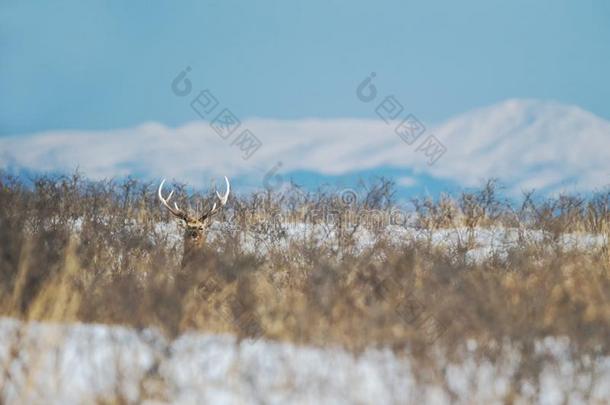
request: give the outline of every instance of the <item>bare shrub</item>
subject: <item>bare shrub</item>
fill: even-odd
[[[376,184],[363,184],[358,203],[347,206],[333,189],[321,189],[314,193],[286,190],[233,197],[212,227],[207,249],[185,267],[181,267],[181,241],[175,231],[176,225],[157,204],[154,185],[131,180],[90,182],[78,175],[37,177],[29,185],[9,176],[0,176],[0,315],[31,319],[73,320],[131,325],[135,327],[156,326],[172,337],[190,329],[233,333],[241,337],[267,338],[322,345],[339,344],[356,351],[372,345],[389,346],[399,351],[410,346],[423,354],[431,347],[440,345],[450,352],[474,338],[488,356],[506,339],[526,347],[547,336],[568,336],[582,352],[607,351],[610,332],[610,283],[607,245],[600,249],[578,250],[551,248],[561,244],[561,235],[576,231],[609,235],[608,193],[598,193],[590,198],[562,196],[537,203],[528,195],[520,209],[499,198],[494,181],[487,183],[481,191],[414,203],[418,228],[428,231],[467,227],[470,237],[462,250],[450,250],[416,239],[392,243],[386,229],[360,214],[374,210],[388,215],[395,205],[392,183],[384,180]],[[476,261],[468,260],[479,228],[512,226],[518,229],[539,230],[550,236],[543,244],[524,238],[504,254]],[[358,240],[362,230],[369,232],[371,243],[363,245]],[[208,195],[177,194],[192,201]],[[308,221],[308,227],[296,226]]]

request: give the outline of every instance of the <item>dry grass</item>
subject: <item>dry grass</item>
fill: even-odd
[[[567,232],[587,232],[610,236],[610,193],[599,193],[589,198],[567,196],[536,202],[529,194],[518,208],[498,198],[496,185],[492,181],[479,191],[455,197],[443,196],[439,201],[415,200],[416,225],[425,230],[465,227],[473,232],[478,228],[496,226],[543,230],[543,241],[523,240],[504,257],[494,256],[477,263],[465,258],[474,245],[471,237],[457,251],[418,241],[393,244],[370,213],[390,214],[394,206],[392,184],[383,180],[362,187],[362,200],[347,207],[333,191],[268,193],[234,197],[218,220],[226,224],[225,230],[185,267],[181,267],[181,245],[160,225],[174,222],[155,201],[155,185],[132,180],[92,182],[79,177],[39,177],[30,188],[11,176],[0,176],[0,315],[25,319],[111,323],[137,327],[156,326],[172,337],[187,330],[234,333],[242,337],[261,337],[318,345],[340,344],[354,351],[371,346],[389,346],[398,351],[408,347],[425,357],[433,342],[448,353],[457,353],[469,338],[477,340],[482,346],[481,354],[493,357],[503,341],[509,341],[528,352],[537,340],[550,336],[569,336],[576,354],[608,355],[610,330],[610,263],[608,245],[587,251],[565,249],[559,237]],[[297,240],[286,238],[286,221],[304,219],[329,231],[321,237],[311,234]],[[375,243],[362,249],[356,247],[355,234],[362,227],[374,233]],[[264,254],[249,253],[242,242],[249,236],[259,251],[264,248]],[[207,196],[188,195],[193,203]]]

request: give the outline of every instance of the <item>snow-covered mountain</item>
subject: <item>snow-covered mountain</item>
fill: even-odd
[[[244,120],[236,131],[224,140],[208,122],[196,121],[177,128],[170,128],[157,123],[146,123],[134,128],[103,131],[61,130],[0,138],[0,167],[12,170],[45,171],[72,171],[77,167],[88,176],[95,178],[132,175],[149,178],[172,177],[199,186],[206,185],[211,177],[228,174],[240,188],[272,186],[290,177],[312,184],[336,180],[348,182],[359,176],[384,175],[393,177],[403,189],[437,188],[441,185],[474,187],[487,178],[498,178],[514,193],[535,188],[546,192],[567,191],[590,191],[610,184],[610,122],[577,107],[547,101],[527,100],[510,100],[459,115],[435,127],[431,126],[410,145],[395,132],[397,122],[386,123],[374,114],[375,119],[287,120],[255,119]],[[246,128],[263,144],[246,160],[239,135]],[[447,150],[441,155],[426,156],[426,146],[432,134]],[[437,157],[433,165],[427,163]]]
[[[610,183],[610,123],[575,106],[567,106],[556,103],[527,100],[509,100],[500,104],[461,115],[438,127],[436,132],[452,153],[448,152],[443,164],[436,165],[432,170],[436,176],[453,178],[461,184],[474,185],[481,177],[497,177],[516,188],[558,190],[563,188],[582,191],[602,187]]]

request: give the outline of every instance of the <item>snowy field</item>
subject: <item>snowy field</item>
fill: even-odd
[[[0,403],[15,404],[27,403],[64,404],[126,400],[133,403],[306,404],[409,404],[432,403],[489,404],[504,403],[508,392],[514,392],[514,375],[519,374],[520,354],[507,343],[501,355],[492,362],[475,357],[475,344],[470,344],[459,360],[446,358],[439,352],[434,360],[437,373],[423,372],[409,355],[398,355],[388,349],[372,348],[357,356],[340,348],[299,346],[260,339],[238,341],[235,336],[194,333],[187,333],[170,341],[155,330],[141,330],[103,325],[28,323],[0,317]],[[419,230],[414,227],[388,226],[384,232],[373,233],[361,228],[355,233],[356,249],[371,248],[380,236],[391,244],[428,243],[451,250],[461,250],[467,244],[466,256],[475,262],[494,255],[505,255],[514,247],[529,243],[551,248],[579,249],[591,251],[608,245],[607,236],[587,234],[565,234],[556,239],[542,231],[496,227],[475,229],[457,228],[432,231]],[[610,357],[570,357],[570,342],[566,339],[546,339],[537,343],[536,356],[545,359],[538,381],[520,388],[528,397],[517,403],[610,403]],[[317,243],[332,243],[335,235],[332,226],[300,223],[282,224],[279,238],[254,230],[233,230],[219,223],[213,223],[208,236],[210,243],[227,231],[238,231],[244,250],[264,255],[267,249],[281,248],[292,241],[313,241]],[[157,231],[179,244],[183,233],[176,222],[158,224]],[[74,225],[76,231],[80,226],[78,220]]]
[[[133,402],[211,403],[226,404],[272,403],[383,404],[404,403],[501,403],[510,386],[510,379],[518,362],[518,354],[508,350],[492,364],[474,358],[471,352],[464,353],[463,361],[452,364],[438,355],[438,363],[444,366],[444,380],[431,377],[419,381],[407,355],[400,357],[388,350],[372,349],[356,357],[340,349],[304,347],[262,340],[237,342],[235,338],[227,335],[186,334],[169,341],[153,330],[137,330],[99,325],[23,323],[3,317],[0,321],[0,402],[9,404],[36,403],[54,404],[83,403],[121,398]],[[531,386],[531,397],[544,404],[569,403],[606,403],[610,397],[610,358],[588,359],[596,373],[581,373],[568,356],[568,342],[557,339],[546,339],[538,345],[536,352],[553,360],[542,370],[538,392]]]
[[[493,256],[505,258],[510,250],[528,244],[546,249],[578,250],[592,252],[609,244],[608,235],[585,233],[564,233],[556,237],[548,232],[523,228],[508,228],[496,226],[470,229],[465,227],[459,227],[431,230],[417,228],[414,226],[386,225],[382,231],[373,232],[363,227],[357,228],[353,235],[356,253],[371,247],[381,239],[390,244],[398,247],[416,243],[424,243],[441,248],[449,252],[465,252],[467,261],[480,262]],[[271,248],[284,248],[291,242],[299,242],[312,241],[320,246],[332,246],[337,244],[338,235],[335,226],[328,224],[294,223],[283,223],[273,231],[272,235],[252,229],[239,231],[241,235],[240,241],[246,252],[263,255]],[[182,231],[176,222],[168,224],[158,224],[157,232],[169,234],[171,240],[179,243],[182,239]],[[211,226],[207,236],[209,243],[231,229],[231,225],[216,222]]]
[[[554,235],[548,232],[522,227],[514,227],[510,228],[498,226],[470,228],[459,226],[432,230],[417,228],[414,224],[416,218],[412,215],[408,215],[405,225],[384,225],[381,229],[374,232],[360,225],[353,233],[355,253],[374,246],[380,240],[398,247],[416,243],[424,243],[441,248],[449,252],[464,252],[468,261],[479,262],[494,256],[504,258],[513,249],[528,244],[548,249],[577,250],[591,252],[609,245],[608,235],[579,232]],[[280,222],[260,229],[255,226],[248,229],[242,229],[230,222],[213,222],[206,233],[208,244],[228,233],[238,234],[240,243],[245,252],[263,256],[271,249],[284,249],[292,242],[301,243],[306,242],[328,247],[337,247],[337,242],[340,236],[334,225],[329,223],[291,222]],[[184,230],[179,221],[158,222],[155,227],[156,234],[165,235],[170,243],[182,244]],[[82,230],[82,219],[72,220],[71,227],[76,235]],[[354,229],[348,226],[343,232],[351,234]],[[140,227],[136,223],[124,226]]]

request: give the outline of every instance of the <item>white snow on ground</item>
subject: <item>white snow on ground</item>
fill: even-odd
[[[373,232],[360,226],[354,234],[357,252],[372,246],[382,237],[395,246],[405,246],[412,243],[426,243],[452,251],[466,251],[466,257],[472,261],[479,262],[493,255],[505,257],[510,250],[519,247],[523,247],[525,243],[540,245],[545,248],[560,247],[565,250],[582,250],[591,251],[608,245],[608,235],[584,233],[563,233],[555,240],[552,235],[540,230],[495,227],[469,229],[465,227],[460,227],[431,230],[420,229],[411,226],[387,225],[382,232]],[[248,230],[243,232],[242,245],[247,252],[264,255],[270,247],[286,247],[290,241],[294,242],[313,241],[321,246],[336,243],[338,234],[332,224],[285,223],[281,225],[285,236],[275,239],[264,233]],[[207,238],[211,241],[220,236],[230,224],[213,223]],[[177,227],[164,223],[164,229],[172,235],[173,240],[180,241],[181,235]],[[468,250],[462,249],[468,245]]]
[[[0,401],[9,404],[34,403],[56,404],[89,403],[95,400],[110,399],[119,394],[130,401],[231,404],[244,403],[323,403],[327,404],[354,403],[362,404],[395,403],[500,403],[510,384],[509,378],[518,362],[518,355],[509,350],[493,364],[478,361],[466,352],[463,363],[451,364],[438,357],[446,366],[447,384],[456,394],[452,399],[438,382],[416,380],[414,370],[408,357],[399,357],[388,350],[372,349],[356,357],[338,348],[315,348],[275,342],[246,340],[239,342],[232,336],[188,333],[170,342],[153,330],[143,330],[97,325],[23,323],[12,319],[0,318]],[[567,356],[569,343],[563,339],[546,339],[538,344],[537,351],[548,355],[556,361],[542,370],[538,401],[547,404],[561,403],[567,397],[571,403],[586,403],[583,392],[590,390],[590,402],[605,403],[610,397],[610,357],[591,359],[597,378],[592,379],[590,374],[579,373]]]
[[[508,228],[496,226],[475,228],[457,227],[432,230],[421,229],[411,225],[413,218],[409,218],[408,225],[385,225],[382,231],[374,232],[360,226],[354,234],[356,251],[360,251],[372,246],[381,238],[396,246],[405,246],[412,243],[427,243],[453,251],[463,251],[467,245],[466,256],[470,261],[479,262],[494,255],[505,257],[510,250],[528,243],[550,248],[560,247],[565,250],[592,251],[610,245],[608,234],[576,233],[563,233],[556,238],[546,231],[523,228]],[[212,223],[207,234],[208,242],[213,241],[229,231],[237,232],[241,235],[240,240],[245,252],[263,256],[272,248],[284,248],[291,242],[303,242],[307,241],[322,245],[331,246],[337,242],[337,232],[333,224],[326,223],[292,222],[282,222],[273,227],[271,236],[268,227],[265,232],[255,228],[249,229],[238,229],[230,221],[225,223],[217,222]],[[156,223],[155,230],[157,234],[166,235],[169,243],[180,244],[183,239],[183,229],[178,220]],[[82,226],[82,219],[76,219],[70,226],[77,234]],[[130,226],[139,227],[138,223]]]

